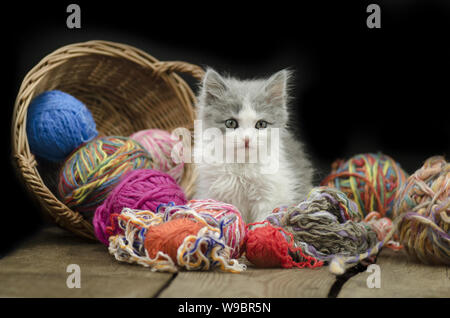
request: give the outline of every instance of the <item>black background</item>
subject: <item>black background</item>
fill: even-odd
[[[49,3],[12,3],[2,10],[2,58],[4,65],[3,77],[8,97],[3,101],[1,133],[5,141],[4,152],[5,166],[2,212],[3,241],[2,250],[6,251],[45,223],[17,180],[9,161],[11,150],[9,142],[13,105],[21,83],[27,72],[45,56],[61,46],[71,43],[96,39],[120,42],[135,46],[162,60],[182,60],[203,66],[208,66],[243,78],[265,76],[286,67],[295,71],[294,96],[295,121],[317,169],[316,182],[328,173],[331,162],[338,158],[347,158],[357,153],[381,151],[392,156],[410,173],[419,168],[425,159],[433,155],[445,155],[448,159],[450,152],[450,89],[450,5],[448,1],[398,1],[314,1],[314,5],[279,1],[250,3],[246,2],[209,2],[204,4],[194,1],[179,3],[168,1],[161,3],[128,1],[120,3],[76,1],[81,7],[81,29],[68,29],[66,25],[66,7],[71,2]],[[369,3],[378,3],[381,8],[381,29],[368,29],[366,25],[366,8]],[[192,79],[187,79],[195,91],[197,85]]]

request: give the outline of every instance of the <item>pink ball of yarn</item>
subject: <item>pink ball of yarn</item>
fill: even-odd
[[[242,254],[244,250],[243,246],[246,233],[246,226],[239,211],[233,205],[211,199],[205,200],[190,200],[186,205],[198,213],[210,224],[214,226],[214,222],[210,222],[209,218],[212,218],[219,223],[223,220],[227,221],[234,217],[234,219],[230,222],[225,224],[223,233],[225,242],[231,249],[231,258],[239,258]]]
[[[177,205],[184,205],[187,201],[184,192],[181,188],[171,176],[161,171],[150,169],[139,169],[128,172],[124,177],[108,196],[106,200],[96,210],[93,221],[96,237],[102,242],[107,245],[109,244],[109,236],[117,234],[120,230],[116,226],[113,233],[108,233],[107,227],[111,227],[111,214],[118,214],[125,208],[144,210],[149,210],[155,212],[160,204],[165,204],[172,202]]]
[[[180,149],[174,148],[178,145],[182,145],[179,140],[173,139],[171,134],[165,130],[155,129],[148,129],[139,131],[131,135],[130,138],[140,143],[150,154],[154,164],[153,168],[167,173],[173,177],[178,182],[180,182],[184,171],[184,164],[181,156],[182,152],[182,148]]]

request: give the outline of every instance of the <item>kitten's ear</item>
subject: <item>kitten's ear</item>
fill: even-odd
[[[290,72],[286,70],[281,70],[270,77],[267,81],[264,87],[265,94],[267,103],[272,104],[276,106],[285,106],[287,97],[287,89],[288,81],[290,77]]]
[[[202,90],[203,94],[202,94],[206,105],[215,100],[220,98],[226,90],[227,88],[226,84],[221,76],[217,72],[212,69],[208,69],[204,77],[203,81]]]

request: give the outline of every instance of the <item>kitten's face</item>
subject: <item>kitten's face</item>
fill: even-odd
[[[288,116],[286,105],[286,86],[289,74],[285,69],[275,74],[267,80],[260,80],[242,81],[231,78],[223,78],[216,71],[208,70],[204,79],[198,106],[198,116],[202,123],[203,129],[216,128],[233,141],[231,146],[229,142],[226,147],[234,147],[235,151],[239,149],[252,150],[270,147],[273,128],[283,128],[286,124]]]

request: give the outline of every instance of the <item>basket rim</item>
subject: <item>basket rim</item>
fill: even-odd
[[[20,86],[14,105],[11,127],[11,145],[13,166],[19,176],[25,184],[32,197],[38,200],[42,209],[60,226],[82,237],[96,240],[94,233],[93,225],[78,212],[70,209],[55,196],[44,183],[37,169],[37,160],[30,150],[26,133],[27,109],[33,97],[36,88],[47,72],[61,65],[71,58],[93,54],[125,59],[152,71],[155,75],[161,77],[175,93],[192,123],[195,118],[195,112],[193,106],[196,102],[196,97],[189,86],[176,72],[180,72],[188,74],[199,80],[204,76],[204,70],[196,65],[180,61],[160,61],[151,55],[135,47],[126,44],[100,40],[89,41],[70,44],[60,47],[44,57],[26,74]],[[192,191],[195,182],[196,174],[191,164],[185,164],[185,171],[183,176],[182,185],[186,192]]]

